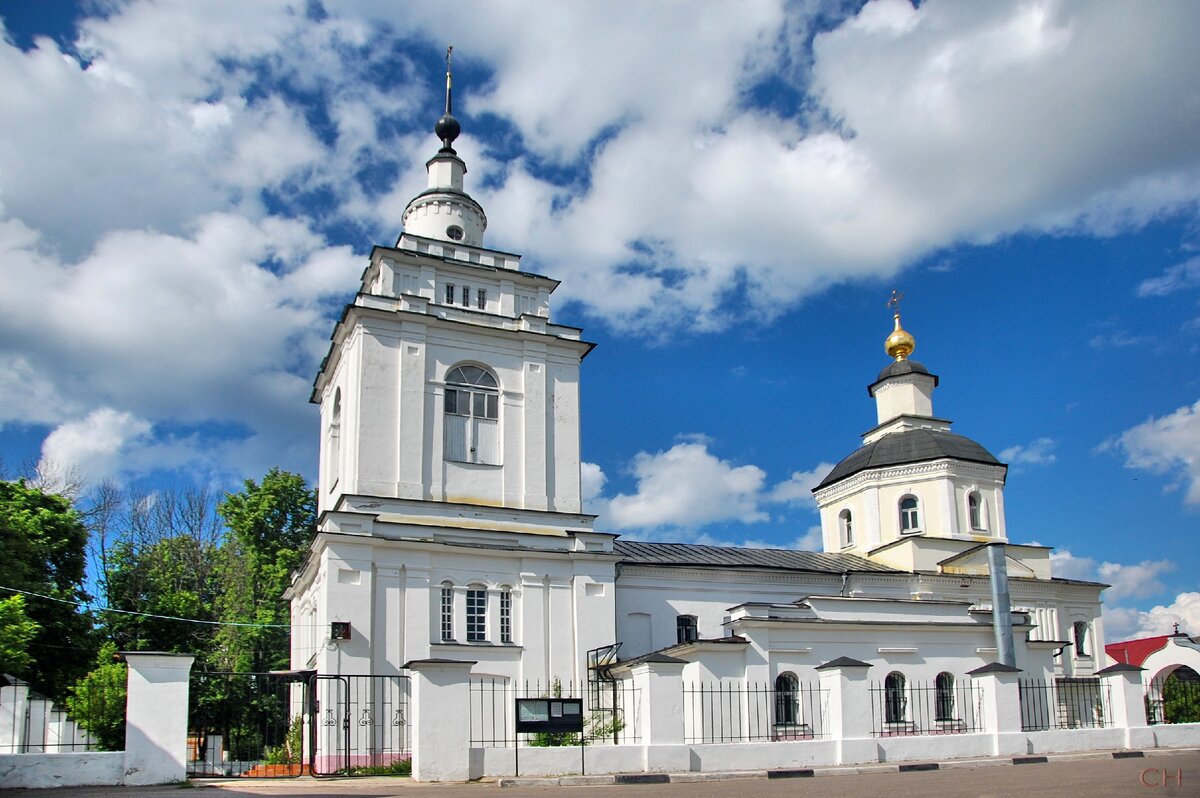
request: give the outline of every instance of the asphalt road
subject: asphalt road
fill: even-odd
[[[65,788],[49,790],[0,790],[2,798],[265,798],[316,796],[327,798],[525,798],[555,793],[570,798],[614,795],[623,798],[730,798],[787,796],[791,798],[844,798],[848,796],[885,796],[889,798],[1063,798],[1070,795],[1091,798],[1182,796],[1200,798],[1200,752],[1191,751],[1132,759],[1085,759],[1023,765],[998,765],[919,772],[821,775],[798,779],[746,779],[651,785],[557,787],[553,786],[499,788],[495,783],[447,784],[417,784],[406,779],[384,778],[346,779],[293,779],[247,782],[194,783],[190,786],[139,788]]]

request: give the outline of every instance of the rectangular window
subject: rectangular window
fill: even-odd
[[[512,643],[512,596],[510,590],[505,589],[500,592],[500,642],[505,643]]]
[[[469,588],[467,592],[467,642],[481,642],[486,640],[486,589]]]
[[[469,307],[470,303],[470,291],[469,287],[464,285],[462,288],[461,303],[463,307]]]
[[[451,305],[454,304],[455,291],[455,287],[452,283],[445,286],[445,304]]]
[[[677,617],[677,643],[681,644],[694,641],[698,639],[697,617],[689,615],[681,615]]]
[[[441,639],[444,641],[450,641],[454,639],[453,634],[453,587],[449,585],[443,585],[441,589],[440,605],[441,631]]]
[[[478,309],[482,310],[486,310],[486,289],[477,289],[477,305]]]

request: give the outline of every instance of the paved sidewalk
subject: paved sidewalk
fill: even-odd
[[[1200,797],[1200,750],[1196,749],[1154,749],[1143,752],[1113,751],[1010,758],[989,758],[772,771],[744,771],[717,773],[633,774],[622,776],[565,776],[556,778],[491,780],[462,784],[424,784],[398,777],[246,779],[202,779],[183,784],[154,787],[99,787],[28,790],[0,790],[0,798],[185,798],[191,792],[193,798],[390,798],[480,798],[497,795],[507,798],[545,796],[548,791],[562,791],[575,798],[629,791],[637,798],[727,798],[733,790],[756,797],[815,798],[886,794],[890,798],[997,798],[1014,794],[1027,798],[1086,795],[1090,798],[1123,798],[1130,795]]]

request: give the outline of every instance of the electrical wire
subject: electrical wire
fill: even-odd
[[[109,612],[156,619],[208,625],[259,628],[291,628],[290,624],[267,624],[202,620],[163,615],[104,607],[95,609],[99,612]],[[55,597],[0,585],[1,590],[84,608],[88,610],[92,609],[88,603],[66,600]]]

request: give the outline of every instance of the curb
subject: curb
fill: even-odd
[[[500,777],[495,783],[500,787],[636,785],[760,779],[792,779],[880,773],[904,773],[1019,765],[1034,765],[1092,759],[1131,759],[1191,752],[1200,752],[1200,748],[1185,747],[1148,750],[1123,750],[965,759],[940,762],[921,762],[868,764],[858,765],[735,771],[660,773],[635,773],[589,776],[527,777]]]

